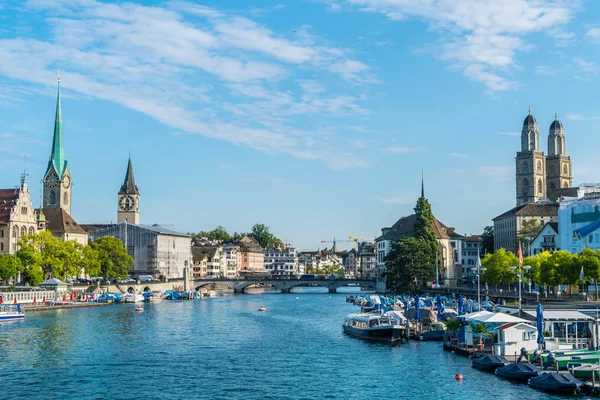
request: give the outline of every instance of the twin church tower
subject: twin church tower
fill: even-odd
[[[64,151],[62,119],[60,96],[60,76],[58,79],[58,90],[56,110],[53,141],[50,158],[46,172],[43,179],[43,208],[59,208],[71,216],[71,206],[72,198],[71,194],[72,184],[71,177]],[[140,194],[134,178],[132,163],[130,156],[128,163],[125,179],[118,194],[118,223],[126,222],[134,224],[139,224],[139,206]]]
[[[550,126],[548,138],[548,153],[547,157],[540,149],[540,137],[536,120],[529,109],[529,113],[524,121],[521,136],[521,151],[516,154],[516,205],[518,206],[535,202],[543,199],[557,197],[552,194],[560,189],[572,187],[572,166],[570,157],[566,154],[566,140],[563,126],[555,113],[555,119]]]

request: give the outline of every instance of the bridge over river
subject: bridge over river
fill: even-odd
[[[209,285],[222,285],[234,290],[234,293],[243,293],[246,288],[257,285],[268,286],[281,291],[281,293],[290,293],[291,288],[306,286],[318,286],[327,288],[329,293],[336,293],[338,288],[342,287],[355,286],[375,290],[376,284],[376,280],[356,279],[270,279],[198,279],[190,281],[190,286],[198,290]]]

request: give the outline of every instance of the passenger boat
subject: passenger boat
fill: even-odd
[[[495,374],[503,378],[516,381],[522,381],[527,382],[529,378],[535,377],[540,375],[541,371],[537,367],[532,364],[528,363],[514,363],[503,367],[497,368]]]
[[[405,338],[405,326],[397,319],[392,316],[388,316],[375,314],[359,313],[361,314],[351,314],[346,317],[342,326],[345,333],[357,338],[364,340],[394,343]]]
[[[21,310],[20,304],[6,304],[4,305],[0,305],[0,322],[16,321],[20,320],[24,320],[25,314]]]
[[[573,394],[578,392],[584,384],[569,373],[550,372],[552,373],[544,373],[534,378],[530,378],[528,382],[531,387],[547,392],[555,394]]]
[[[510,364],[510,363],[505,357],[496,355],[485,355],[472,361],[472,367],[482,371],[493,372],[498,368],[506,366]]]

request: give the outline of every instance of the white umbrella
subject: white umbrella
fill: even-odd
[[[523,322],[530,322],[526,320],[509,314],[499,313],[494,313],[489,316],[483,316],[476,320],[480,322],[491,323],[503,323],[518,322],[516,323]]]
[[[475,320],[479,321],[479,318],[489,317],[490,316],[494,314],[494,313],[487,311],[479,311],[474,313],[464,314],[458,317],[463,318],[468,321]]]

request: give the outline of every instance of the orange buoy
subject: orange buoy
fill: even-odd
[[[463,378],[462,374],[456,374],[455,377],[456,380],[461,381]]]
[[[262,306],[257,310],[260,311],[266,311],[267,309],[263,306]]]
[[[144,310],[142,306],[137,306],[136,309],[137,312],[143,312]]]

